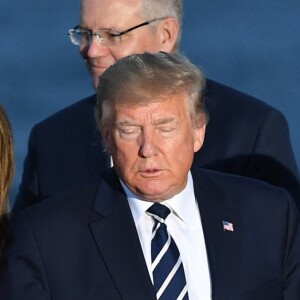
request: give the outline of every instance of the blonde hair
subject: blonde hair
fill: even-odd
[[[0,104],[0,250],[1,250],[6,234],[6,227],[8,220],[8,208],[9,204],[8,199],[9,191],[13,176],[14,170],[14,161],[13,148],[12,133],[10,124],[6,114],[2,106]]]
[[[97,90],[97,97],[98,99],[95,110],[95,115],[98,126],[100,129],[106,126],[111,117],[110,112],[105,103],[116,101],[126,103],[139,103],[163,100],[166,96],[184,93],[187,95],[188,103],[192,119],[196,125],[203,126],[203,120],[206,124],[209,118],[205,106],[204,99],[205,79],[203,73],[184,56],[177,53],[168,53],[164,52],[154,53],[145,53],[141,54],[134,54],[121,59],[116,62],[103,73],[100,77],[100,84]]]

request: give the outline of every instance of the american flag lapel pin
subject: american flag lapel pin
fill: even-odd
[[[222,221],[223,225],[223,230],[226,231],[232,231],[232,232],[234,231],[233,224],[227,221],[222,220],[224,221]]]

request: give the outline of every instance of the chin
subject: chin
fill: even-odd
[[[139,191],[142,198],[148,201],[161,201],[166,200],[172,197],[172,195],[169,195],[170,191],[164,188],[160,187],[156,187],[148,188],[150,187],[143,189],[142,189]]]

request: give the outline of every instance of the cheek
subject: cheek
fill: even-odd
[[[122,179],[126,181],[130,181],[133,180],[135,172],[137,168],[136,160],[134,155],[128,151],[118,151],[114,153],[117,155],[113,155],[113,160],[115,168],[117,172]]]
[[[115,51],[113,51],[111,52],[113,57],[115,60],[116,61],[132,54],[136,54],[141,53],[134,48],[130,47],[130,48],[119,49]]]
[[[132,54],[139,53],[140,53],[137,48],[138,43],[136,46],[135,42],[127,43],[127,41],[115,47],[110,47],[110,54],[113,58],[116,61],[125,57]]]
[[[168,148],[168,153],[172,153],[171,157],[174,161],[174,165],[177,161],[177,163],[178,168],[186,169],[185,168],[189,169],[194,156],[195,148],[195,143],[193,135],[189,133],[186,134],[179,139],[177,140],[176,144],[170,145],[169,150]]]
[[[138,149],[137,148],[136,143],[132,142],[127,142],[117,138],[118,139],[113,139],[110,144],[111,146],[112,154],[120,163],[124,165],[128,165],[132,163],[137,154]]]
[[[114,51],[112,51],[112,54],[115,59],[118,60],[129,55],[134,54],[140,54],[146,52],[144,51],[153,52],[157,52],[160,50],[156,45],[156,41],[148,41],[148,39],[140,40],[131,40],[130,43],[129,43],[125,45],[125,44]]]

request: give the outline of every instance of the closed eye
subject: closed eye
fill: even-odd
[[[119,41],[121,36],[119,32],[115,32],[107,31],[104,33],[106,34],[105,38],[111,41],[115,41],[115,40]]]
[[[160,130],[158,131],[169,133],[167,132],[171,132],[176,129],[173,127],[161,127],[157,129]]]
[[[119,129],[120,133],[125,134],[133,134],[139,131],[140,130],[134,129]]]
[[[141,128],[137,126],[121,126],[123,127],[118,127],[117,130],[119,133],[119,135],[121,138],[128,139],[134,138],[140,134],[141,130]]]
[[[161,126],[163,127],[159,127],[156,129],[159,134],[164,138],[168,138],[174,136],[175,133],[176,135],[177,129],[176,131],[176,127],[172,126]]]

